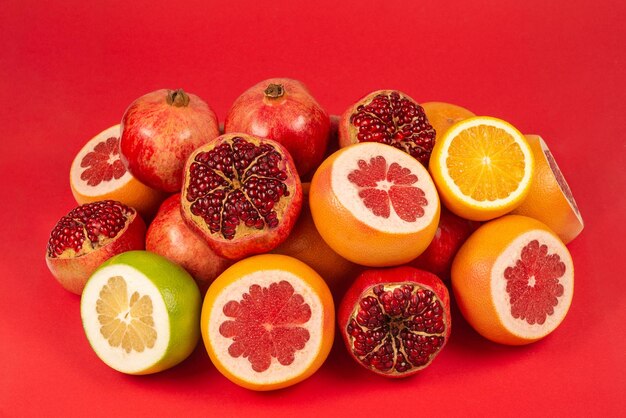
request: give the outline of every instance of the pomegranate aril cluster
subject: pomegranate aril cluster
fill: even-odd
[[[403,284],[390,286],[378,285],[373,288],[371,294],[361,299],[359,306],[349,323],[347,329],[348,333],[353,339],[353,353],[366,365],[385,372],[389,371],[404,372],[412,368],[427,365],[445,342],[445,329],[443,308],[440,302],[432,291],[412,284]]]
[[[202,217],[212,233],[221,233],[225,239],[234,239],[237,227],[242,223],[247,227],[260,230],[266,227],[274,228],[279,225],[278,215],[274,209],[282,197],[290,194],[284,181],[288,178],[282,155],[276,151],[274,147],[268,144],[257,145],[239,137],[234,137],[231,142],[223,142],[211,150],[197,154],[190,168],[190,178],[187,189],[187,200],[191,202],[191,212],[196,216]]]
[[[422,106],[394,91],[388,94],[377,94],[370,103],[365,105],[360,105],[350,119],[351,124],[358,129],[357,137],[360,142],[379,142],[391,145],[411,155],[424,164],[428,163],[435,139],[435,131],[428,121]]]
[[[134,210],[116,201],[107,200],[82,205],[74,209],[58,221],[51,234],[48,244],[47,252],[49,257],[60,257],[65,251],[70,249],[78,253],[82,250],[85,239],[89,240],[93,248],[99,247],[104,240],[115,238],[119,233],[126,226],[129,216],[133,214]]]

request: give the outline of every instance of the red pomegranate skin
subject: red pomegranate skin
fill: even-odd
[[[64,288],[70,292],[81,295],[87,281],[92,274],[103,262],[116,255],[125,252],[135,250],[145,250],[146,225],[142,218],[135,211],[135,215],[126,227],[118,233],[117,237],[103,246],[85,254],[76,257],[68,258],[59,258],[51,257],[46,253],[46,263],[50,271],[60,284]]]
[[[323,156],[320,162],[312,167],[308,174],[300,176],[302,182],[310,182],[317,169],[325,159],[335,152],[339,150],[339,130],[340,116],[336,115],[330,115],[330,127],[328,137],[328,142]]]
[[[122,160],[128,169],[137,179],[150,187],[170,193],[180,192],[182,184],[182,172],[187,158],[193,150],[219,136],[219,126],[216,114],[205,102],[196,95],[176,90],[161,89],[147,94],[135,100],[125,111],[121,124],[120,152]]]
[[[413,284],[433,291],[441,302],[444,309],[445,337],[444,345],[439,348],[439,352],[445,347],[445,343],[449,340],[451,329],[450,298],[448,290],[444,283],[432,273],[408,266],[401,266],[389,268],[364,270],[355,280],[341,300],[337,314],[338,325],[347,350],[352,358],[360,365],[368,370],[385,377],[394,378],[408,377],[417,373],[430,365],[430,362],[424,366],[414,368],[405,373],[397,374],[385,374],[364,365],[353,352],[347,330],[354,308],[360,303],[364,294],[377,285],[398,284]]]
[[[215,278],[233,263],[215,254],[201,237],[197,235],[186,225],[181,215],[180,194],[174,194],[163,202],[148,229],[146,236],[146,250],[156,253],[185,268],[194,278],[203,294]]]
[[[228,113],[224,123],[225,132],[241,132],[259,137],[272,139],[282,144],[290,153],[295,163],[299,175],[304,176],[320,164],[324,156],[329,139],[330,121],[328,114],[314,98],[304,84],[296,80],[285,78],[273,78],[261,82],[253,86],[236,99]],[[282,95],[278,95],[275,90],[266,95],[266,91],[270,85],[282,86]]]
[[[438,227],[432,242],[420,256],[408,263],[411,266],[428,271],[436,275],[445,282],[450,280],[451,265],[456,254],[462,245],[471,234],[475,230],[480,226],[480,222],[472,221],[461,218],[446,209],[442,207],[439,223]]]

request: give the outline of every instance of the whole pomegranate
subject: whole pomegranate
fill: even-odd
[[[277,142],[240,133],[233,133],[224,135],[194,151],[188,160],[184,173],[184,181],[181,199],[183,218],[192,229],[202,236],[213,250],[220,256],[235,260],[249,255],[270,251],[286,239],[298,218],[302,204],[302,187],[291,156],[285,148]]]
[[[450,280],[451,266],[454,258],[459,249],[472,232],[480,226],[479,222],[467,220],[459,217],[448,210],[442,204],[442,208],[436,233],[431,243],[421,255],[409,263],[411,266],[425,270],[435,274],[443,280]]]
[[[153,188],[171,193],[180,191],[182,183],[182,171],[186,160],[193,150],[215,138],[219,135],[218,121],[215,113],[202,99],[181,89],[175,90],[162,89],[147,94],[135,100],[125,111],[121,124],[120,152],[122,160],[130,172],[141,182]]]
[[[51,232],[46,251],[46,262],[52,274],[66,290],[80,295],[89,277],[104,261],[120,253],[132,250],[143,250],[146,231],[146,227],[144,222],[134,209],[116,201],[106,200],[89,203],[76,207],[59,220]]]
[[[404,93],[394,90],[379,90],[367,95],[351,106],[343,113],[339,129],[339,142],[341,147],[345,147],[355,143],[364,142],[379,142],[391,145],[411,155],[427,167],[435,141],[435,131],[429,122],[423,108],[413,99]]]
[[[330,127],[330,121],[327,113],[309,92],[305,85],[298,81],[285,78],[273,78],[261,82],[250,88],[237,98],[228,113],[225,122],[225,133],[240,132],[264,138],[272,139],[282,144],[292,156],[299,174],[303,176],[319,165],[322,160],[327,147]]]
[[[175,194],[166,199],[160,207],[154,219],[148,228],[146,236],[146,250],[159,254],[180,265],[193,276],[202,293],[206,291],[213,280],[233,263],[215,254],[204,240],[189,228],[182,218],[181,211],[180,194]]]
[[[427,367],[444,347],[450,335],[451,327],[450,302],[448,290],[440,279],[432,273],[405,266],[386,269],[366,270],[359,275],[341,301],[338,313],[338,324],[346,346],[350,354],[360,365],[377,374],[393,378],[410,376]]]

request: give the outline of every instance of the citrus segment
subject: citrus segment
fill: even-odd
[[[512,213],[531,217],[541,221],[551,228],[566,244],[573,240],[584,228],[583,220],[570,188],[547,145],[541,137],[536,135],[525,135],[532,150],[537,165],[528,196]]]
[[[315,224],[321,236],[334,251],[352,262],[370,266],[385,266],[401,264],[415,258],[428,246],[436,231],[440,208],[436,189],[426,169],[416,160],[409,155],[387,145],[376,143],[361,143],[340,150],[327,159],[317,171],[312,181],[309,196],[310,207]]]
[[[522,134],[510,124],[500,119],[480,116],[467,119],[457,123],[446,132],[441,141],[436,144],[432,154],[429,167],[443,202],[454,213],[462,217],[473,220],[489,220],[507,213],[519,205],[528,193],[534,169],[534,160],[529,146]]]
[[[319,275],[305,264],[293,258],[281,255],[266,254],[248,258],[234,264],[215,280],[208,290],[202,309],[201,329],[206,348],[211,359],[220,372],[233,382],[247,388],[257,390],[270,390],[292,385],[310,376],[320,367],[330,351],[334,335],[334,307],[329,289]]]
[[[197,286],[189,274],[163,257],[144,251],[132,251],[115,256],[103,264],[91,277],[87,283],[81,299],[81,316],[88,341],[100,359],[113,369],[129,374],[148,374],[164,370],[181,362],[192,352],[199,338],[200,295]]]
[[[73,195],[79,204],[83,204],[100,200],[116,200],[133,207],[145,217],[151,217],[156,211],[160,203],[165,198],[164,194],[143,184],[133,177],[121,161],[119,150],[120,125],[114,125],[100,133],[86,143],[73,160],[70,171],[70,183]]]
[[[436,134],[435,143],[440,140],[445,132],[456,123],[462,120],[475,116],[475,114],[468,110],[460,106],[443,102],[427,102],[421,104],[428,120],[435,130]]]
[[[483,225],[466,241],[457,254],[452,267],[452,285],[460,310],[469,323],[482,335],[495,342],[516,345],[530,343],[548,335],[562,322],[571,304],[574,282],[574,270],[571,256],[562,241],[544,224],[534,219],[515,215],[508,215]]]

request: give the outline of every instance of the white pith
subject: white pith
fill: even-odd
[[[544,337],[553,331],[562,321],[567,313],[573,297],[574,279],[574,271],[572,259],[564,244],[555,236],[543,230],[533,230],[520,235],[514,239],[498,257],[493,266],[491,273],[491,293],[497,313],[504,326],[512,333],[523,338],[531,338],[536,339]],[[564,289],[563,295],[557,298],[558,302],[553,314],[548,316],[543,324],[529,324],[526,320],[514,318],[511,313],[510,297],[506,289],[507,281],[504,276],[505,269],[515,265],[516,261],[521,258],[521,250],[533,240],[538,240],[540,245],[547,245],[549,254],[557,254],[566,267],[564,275],[559,278],[559,283],[563,285]]]
[[[282,382],[298,376],[305,372],[318,355],[322,341],[323,329],[323,317],[322,302],[312,288],[304,281],[297,276],[289,272],[281,270],[261,270],[246,275],[222,289],[211,308],[207,334],[214,352],[220,363],[236,377],[245,381],[268,385]],[[232,301],[241,302],[243,293],[249,293],[250,286],[255,284],[267,288],[270,284],[279,282],[283,280],[287,281],[293,286],[295,293],[300,294],[311,309],[311,317],[305,324],[297,325],[308,330],[309,334],[309,339],[302,350],[296,350],[294,360],[290,365],[284,366],[280,364],[276,358],[272,357],[270,367],[262,372],[254,371],[248,359],[241,356],[236,358],[231,356],[228,351],[229,346],[233,343],[233,339],[224,337],[219,332],[220,325],[225,321],[234,320],[223,313],[223,307],[227,302]]]
[[[102,181],[96,186],[89,186],[87,181],[81,179],[81,175],[88,167],[81,167],[81,163],[84,157],[90,152],[92,152],[96,144],[112,137],[120,138],[120,125],[115,125],[103,131],[87,142],[87,144],[81,149],[73,160],[70,172],[71,182],[79,193],[88,196],[97,196],[111,192],[118,189],[123,185],[129,182],[133,178],[128,170],[124,173],[122,177],[118,179],[113,178],[109,181]]]
[[[334,194],[342,205],[357,219],[373,228],[384,232],[406,234],[418,232],[430,224],[437,211],[438,203],[438,196],[433,182],[426,168],[414,158],[408,154],[390,146],[373,142],[364,142],[346,148],[336,159],[331,170],[331,187]],[[364,204],[362,199],[359,195],[360,187],[348,180],[348,175],[353,171],[358,169],[358,160],[365,160],[369,165],[371,158],[383,156],[387,162],[387,169],[394,161],[404,168],[410,169],[411,173],[417,176],[418,181],[410,186],[421,188],[428,203],[424,208],[424,215],[413,222],[407,222],[398,216],[390,202],[390,216],[386,218],[376,215],[368,208]],[[389,190],[389,185],[387,181],[380,181],[377,188],[381,190]]]
[[[170,323],[168,313],[163,298],[158,289],[144,274],[130,266],[120,264],[108,266],[96,272],[88,282],[83,292],[81,303],[81,315],[86,335],[92,347],[100,359],[112,368],[124,373],[139,373],[149,368],[162,359],[168,348],[170,336]],[[128,298],[136,291],[141,295],[146,295],[152,300],[154,327],[157,334],[157,338],[153,348],[146,347],[141,353],[132,350],[128,353],[121,347],[112,347],[100,331],[101,326],[96,309],[96,305],[102,289],[107,283],[110,278],[116,276],[121,276],[127,284]]]
[[[499,208],[517,199],[524,193],[532,179],[532,169],[526,169],[524,175],[517,188],[505,198],[497,199],[492,201],[486,200],[482,201],[476,200],[464,194],[464,193],[451,177],[446,168],[449,149],[451,142],[449,139],[442,144],[442,148],[437,161],[438,165],[443,168],[441,172],[444,182],[452,191],[457,198],[467,204],[473,206],[479,206],[485,208]],[[516,139],[524,137],[515,128],[506,123],[502,123],[496,120],[487,120],[479,118],[475,119],[465,120],[454,125],[446,132],[445,138],[455,138],[461,131],[481,125],[492,126],[503,130]],[[531,167],[532,156],[532,152],[529,146],[524,142],[518,140],[517,142],[523,154],[526,167]]]
[[[564,198],[572,211],[582,226],[584,223],[580,213],[578,209],[574,207],[568,198],[567,198],[565,193],[561,186],[556,179],[555,175],[555,181]],[[552,168],[545,154],[545,153],[550,151],[547,145],[541,137],[537,135],[542,151],[542,158],[544,159],[544,163],[547,165],[550,170],[552,170]],[[554,163],[558,170],[560,171],[557,163],[554,159]]]

